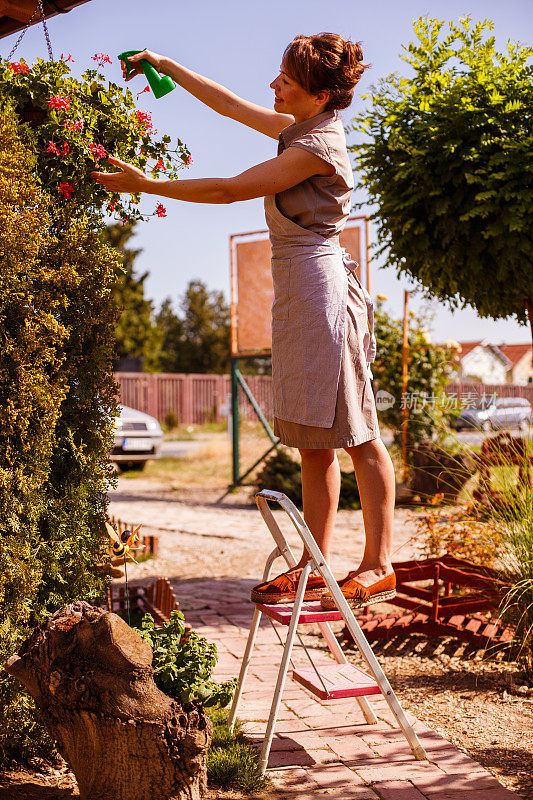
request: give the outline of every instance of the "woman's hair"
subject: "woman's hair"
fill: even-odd
[[[287,72],[300,86],[313,95],[326,90],[330,92],[330,98],[324,110],[342,109],[347,108],[352,102],[353,90],[364,72],[370,65],[364,64],[361,43],[354,43],[334,33],[322,33],[313,36],[297,35],[284,51],[283,62]]]

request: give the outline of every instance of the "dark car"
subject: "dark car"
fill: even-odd
[[[508,397],[484,400],[471,407],[465,409],[455,421],[456,430],[475,429],[485,432],[505,428],[517,427],[524,432],[529,430],[532,422],[531,406],[527,398]]]

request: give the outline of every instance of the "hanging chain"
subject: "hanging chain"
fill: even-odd
[[[20,35],[7,58],[9,62],[17,49],[23,38],[25,34],[32,22],[39,9],[39,5],[38,3],[30,19],[27,24],[23,29]]]
[[[50,39],[46,23],[42,0],[37,0],[37,5],[31,17],[19,36],[7,58],[7,61],[11,61],[13,55],[17,49],[37,13],[40,11],[41,19],[44,29],[50,61],[54,61]]]
[[[41,17],[48,49],[49,57],[50,61],[54,61],[54,59],[51,44],[47,26],[46,21],[42,0],[38,0],[38,5],[40,9]]]

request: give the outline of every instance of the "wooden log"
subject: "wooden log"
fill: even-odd
[[[23,645],[18,655],[12,655],[4,667],[8,673],[22,682],[34,699],[41,718],[76,776],[82,800],[199,800],[206,790],[206,754],[211,738],[212,725],[202,708],[190,703],[183,705],[158,690],[153,679],[151,647],[117,615],[80,601],[62,607],[44,622]]]

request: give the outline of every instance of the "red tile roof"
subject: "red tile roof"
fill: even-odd
[[[514,367],[527,353],[531,354],[532,348],[532,343],[514,344],[503,344],[503,343],[498,346],[499,350],[503,352],[510,360]]]

